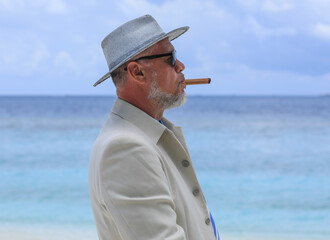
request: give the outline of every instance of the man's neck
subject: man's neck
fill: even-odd
[[[163,117],[164,109],[159,108],[154,105],[156,104],[152,104],[150,100],[148,99],[144,101],[140,99],[137,98],[137,99],[128,98],[123,96],[119,96],[117,97],[129,103],[143,111],[155,119],[159,120]]]

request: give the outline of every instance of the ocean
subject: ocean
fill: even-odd
[[[182,126],[194,165],[207,202],[217,225],[222,239],[330,239],[330,97],[288,97],[200,96],[188,96],[186,104],[182,107],[166,111],[164,115],[176,124]],[[0,239],[98,239],[89,200],[88,185],[88,167],[90,151],[103,123],[110,111],[116,97],[63,96],[59,97],[43,96],[1,96],[0,101]]]

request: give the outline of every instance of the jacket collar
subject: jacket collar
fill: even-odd
[[[112,109],[112,113],[117,115],[133,124],[143,131],[146,135],[148,135],[156,144],[163,133],[166,129],[167,128],[149,115],[140,109],[129,103],[119,98],[117,98],[114,105]],[[173,126],[173,124],[169,121],[164,118],[161,120]]]
[[[161,120],[163,121],[164,125],[162,124],[140,109],[129,103],[119,98],[117,98],[115,103],[112,109],[112,113],[117,115],[135,125],[141,130],[156,144],[157,144],[160,139],[164,133],[164,132],[168,131],[174,133],[175,138],[181,145],[188,154],[186,142],[185,142],[181,127],[177,127],[170,121],[163,116]]]

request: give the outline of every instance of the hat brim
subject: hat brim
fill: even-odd
[[[158,38],[144,45],[138,50],[136,51],[132,54],[126,57],[125,60],[124,60],[115,66],[111,69],[109,69],[109,71],[96,82],[92,85],[95,87],[99,84],[111,77],[111,72],[118,68],[120,66],[128,61],[148,48],[160,41],[168,37],[171,42],[173,40],[180,36],[187,31],[188,31],[189,27],[187,26],[184,27],[181,27],[174,30],[166,34],[162,35]]]

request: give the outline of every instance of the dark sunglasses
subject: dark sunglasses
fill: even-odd
[[[167,56],[172,56],[171,65],[173,68],[175,65],[175,63],[177,59],[176,54],[176,50],[174,50],[170,53],[160,54],[155,55],[145,56],[138,58],[134,60],[131,61],[136,61],[144,59],[152,59],[159,58]],[[124,70],[127,71],[127,67],[126,66]]]

